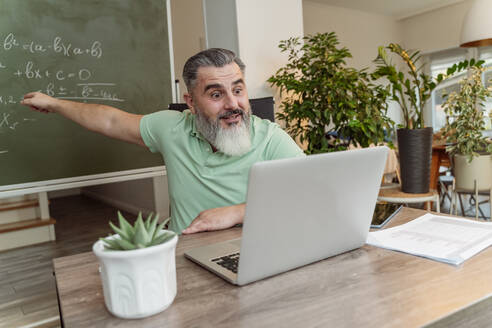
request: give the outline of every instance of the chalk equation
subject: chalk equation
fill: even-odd
[[[105,63],[101,61],[103,57],[103,43],[98,40],[92,40],[72,42],[67,40],[60,36],[54,35],[43,40],[37,40],[18,37],[14,32],[8,32],[0,35],[0,134],[9,134],[24,128],[28,128],[29,124],[35,122],[36,118],[25,118],[27,111],[19,107],[25,93],[36,91],[42,92],[52,97],[83,102],[122,102],[126,101],[118,93],[118,85],[112,81],[99,80],[97,70],[105,67]],[[7,149],[0,148],[0,155],[8,153]]]
[[[4,113],[0,113],[0,133],[1,131],[10,130],[16,130],[17,127],[21,122],[14,118],[14,116],[10,113],[2,112]],[[24,119],[26,121],[31,119]]]
[[[43,69],[39,67],[32,61],[28,61],[21,67],[13,67],[13,75],[20,78],[31,79],[55,79],[61,81],[71,79],[76,79],[81,81],[85,81],[89,80],[92,76],[92,71],[86,68],[74,69],[69,71],[61,69],[51,70],[47,69]]]
[[[13,33],[8,33],[3,39],[3,50],[8,51],[15,49],[20,49],[32,54],[41,53],[45,53],[51,51],[57,54],[61,54],[67,57],[86,55],[98,58],[101,58],[103,54],[102,45],[101,41],[94,41],[90,44],[85,46],[74,46],[72,43],[64,41],[60,36],[55,36],[51,42],[45,44],[31,40],[23,41],[19,41]]]
[[[48,83],[46,90],[40,90],[53,97],[56,97],[61,99],[84,100],[103,100],[120,102],[124,102],[124,99],[120,99],[116,93],[112,92],[110,88],[114,87],[117,84],[111,83],[77,83],[77,90],[69,90],[62,86],[57,86],[53,83]]]
[[[44,88],[32,91],[42,92],[52,97],[69,100],[86,101],[90,100],[93,101],[105,101],[124,102],[125,100],[120,98],[112,89],[116,84],[112,83],[78,83],[75,88],[70,88],[50,82]],[[7,106],[19,104],[23,97],[24,96],[2,95],[0,93],[0,106]]]
[[[16,104],[21,100],[22,100],[21,98],[17,100],[16,99],[15,100],[13,96],[9,95],[10,96],[0,96],[0,105],[3,105]]]
[[[21,40],[13,33],[8,33],[0,38],[0,81],[5,77],[30,81],[29,85],[36,86],[25,92],[39,91],[56,98],[84,101],[103,101],[124,102],[125,100],[116,93],[117,85],[111,81],[105,82],[94,81],[96,75],[91,67],[78,66],[78,61],[70,61],[70,68],[46,68],[35,60],[44,54],[51,52],[51,56],[75,57],[85,55],[99,59],[103,56],[103,44],[99,41],[90,41],[84,46],[76,46],[64,40],[59,36],[54,36],[52,40],[44,42],[29,40]],[[10,106],[19,103],[23,95],[1,94],[6,88],[1,88],[0,93],[0,106]],[[15,62],[9,66],[6,60],[2,60],[2,50],[5,56],[15,51],[27,53],[21,56],[28,59],[22,63]]]

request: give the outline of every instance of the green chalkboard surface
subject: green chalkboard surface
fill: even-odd
[[[152,167],[164,165],[160,155],[152,154],[145,148],[110,139],[85,130],[73,123],[55,114],[41,114],[19,104],[20,100],[25,93],[32,91],[41,91],[55,97],[77,101],[110,105],[132,113],[145,114],[166,108],[172,101],[172,81],[166,0],[86,0],[82,1],[60,0],[0,0],[0,186],[11,185]]]

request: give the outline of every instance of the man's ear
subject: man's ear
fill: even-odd
[[[197,114],[196,113],[193,103],[193,98],[191,94],[185,93],[183,96],[185,101],[188,106],[188,107],[193,114]]]

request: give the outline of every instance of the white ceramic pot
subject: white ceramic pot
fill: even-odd
[[[177,236],[162,244],[142,249],[123,251],[105,251],[102,240],[97,242],[93,245],[93,251],[100,261],[100,271],[106,307],[115,316],[126,319],[133,319],[146,317],[159,313],[171,305],[177,293],[175,255],[175,251],[178,238]]]
[[[474,190],[474,181],[477,181],[477,190],[486,190],[491,188],[492,182],[492,158],[490,154],[485,154],[474,158],[469,164],[468,161],[468,157],[461,155],[454,155],[454,173],[456,180],[456,188],[461,189]]]

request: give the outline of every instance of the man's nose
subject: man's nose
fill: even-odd
[[[237,109],[238,107],[238,102],[236,98],[232,93],[228,93],[225,98],[225,101],[224,105],[225,109],[232,110]]]

